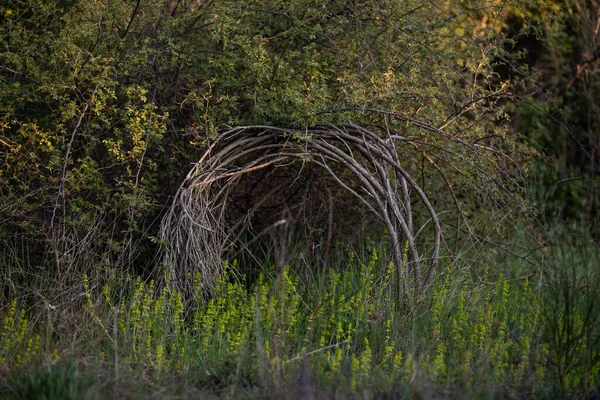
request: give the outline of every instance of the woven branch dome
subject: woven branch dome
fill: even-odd
[[[438,258],[441,235],[438,217],[426,195],[401,164],[395,142],[397,138],[386,132],[376,133],[359,126],[349,125],[319,125],[303,130],[286,129],[268,126],[251,126],[237,127],[221,133],[189,173],[176,194],[172,207],[162,221],[161,233],[166,245],[165,263],[171,274],[171,282],[187,296],[194,296],[191,277],[200,272],[202,279],[201,289],[211,291],[215,286],[227,255],[235,248],[237,241],[263,206],[283,187],[274,184],[248,207],[246,214],[233,220],[227,213],[232,205],[232,194],[240,191],[241,178],[261,170],[302,170],[306,165],[315,166],[342,192],[349,194],[365,206],[387,230],[390,245],[400,278],[405,285],[410,273],[419,289],[427,289],[433,277]],[[411,196],[423,204],[433,225],[433,249],[427,263],[423,263],[422,253],[415,241],[415,231]],[[407,243],[407,259],[403,260],[403,251]],[[273,226],[285,221],[280,218]]]

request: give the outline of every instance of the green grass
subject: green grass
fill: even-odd
[[[120,279],[103,282],[97,277],[81,275],[79,296],[62,313],[54,311],[52,318],[35,318],[41,308],[17,292],[2,308],[3,321],[0,336],[0,370],[7,374],[0,384],[0,393],[9,398],[16,393],[30,393],[32,398],[147,397],[160,394],[174,398],[214,397],[239,398],[306,396],[344,398],[519,398],[594,397],[600,383],[600,309],[598,301],[600,265],[595,247],[584,246],[546,251],[544,262],[532,267],[512,258],[502,260],[507,265],[474,266],[462,261],[443,262],[432,289],[422,297],[410,292],[405,300],[397,298],[393,282],[394,271],[384,255],[374,251],[363,261],[353,254],[311,277],[289,266],[280,277],[268,265],[253,283],[236,274],[237,265],[228,266],[210,300],[197,299],[186,309],[179,292],[138,279]],[[61,331],[56,327],[69,325],[73,331]],[[189,277],[199,284],[202,277]],[[53,321],[67,318],[71,323]]]
[[[94,386],[95,378],[88,373],[80,371],[73,362],[58,362],[42,366],[37,366],[26,369],[19,369],[9,375],[8,385],[2,396],[7,398],[61,400],[72,400],[84,398],[92,399],[97,397],[97,390]]]

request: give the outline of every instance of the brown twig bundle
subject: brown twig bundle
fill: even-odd
[[[199,272],[202,276],[202,289],[209,291],[215,287],[226,253],[232,249],[240,235],[248,226],[248,221],[270,195],[258,200],[245,216],[235,221],[227,219],[229,198],[244,175],[266,168],[288,168],[295,163],[311,163],[317,166],[338,185],[366,206],[386,228],[401,285],[401,291],[405,290],[410,277],[420,290],[426,290],[433,278],[439,254],[441,232],[438,217],[425,193],[402,166],[393,136],[379,135],[358,125],[318,125],[302,131],[268,126],[246,126],[233,128],[221,134],[190,172],[177,193],[172,206],[162,223],[162,237],[166,244],[166,263],[170,269],[172,282],[187,295],[192,295],[190,277]],[[411,195],[416,197],[425,207],[433,224],[433,251],[425,264],[416,241],[411,204]],[[407,257],[402,256],[407,246]],[[352,183],[358,183],[358,191]]]

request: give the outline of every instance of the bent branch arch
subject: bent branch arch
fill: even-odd
[[[202,276],[202,289],[210,290],[214,288],[228,252],[232,250],[252,215],[259,209],[266,199],[258,199],[246,216],[236,221],[231,221],[226,218],[230,195],[243,175],[267,168],[285,168],[295,163],[311,163],[330,176],[336,184],[366,206],[386,228],[389,236],[393,257],[401,283],[400,290],[405,290],[411,272],[418,289],[424,291],[431,283],[439,257],[441,234],[439,219],[427,195],[402,165],[394,138],[351,124],[339,125],[319,125],[302,130],[287,129],[269,126],[246,126],[233,128],[221,133],[191,170],[177,192],[172,206],[162,221],[161,234],[166,246],[165,263],[170,270],[172,282],[185,294],[191,295],[190,276],[200,272]],[[433,225],[433,248],[426,264],[415,238],[413,211],[411,204],[411,190],[424,206]],[[352,188],[349,179],[358,183],[360,191]],[[407,258],[403,257],[405,243],[407,247]],[[275,184],[270,194],[279,190]]]

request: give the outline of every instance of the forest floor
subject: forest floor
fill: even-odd
[[[227,266],[211,298],[186,301],[179,291],[125,274],[114,280],[84,275],[72,303],[52,304],[33,300],[23,288],[11,293],[10,307],[4,315],[0,337],[0,398],[90,399],[99,398],[416,398],[598,398],[600,380],[600,261],[596,247],[592,243],[561,244],[545,248],[529,260],[499,254],[492,247],[441,260],[440,272],[427,294],[409,290],[400,298],[393,264],[385,253],[383,243],[338,255],[325,269],[313,270],[298,259],[280,273],[267,263],[259,270],[247,271],[236,262]],[[200,286],[201,276],[190,277]]]

